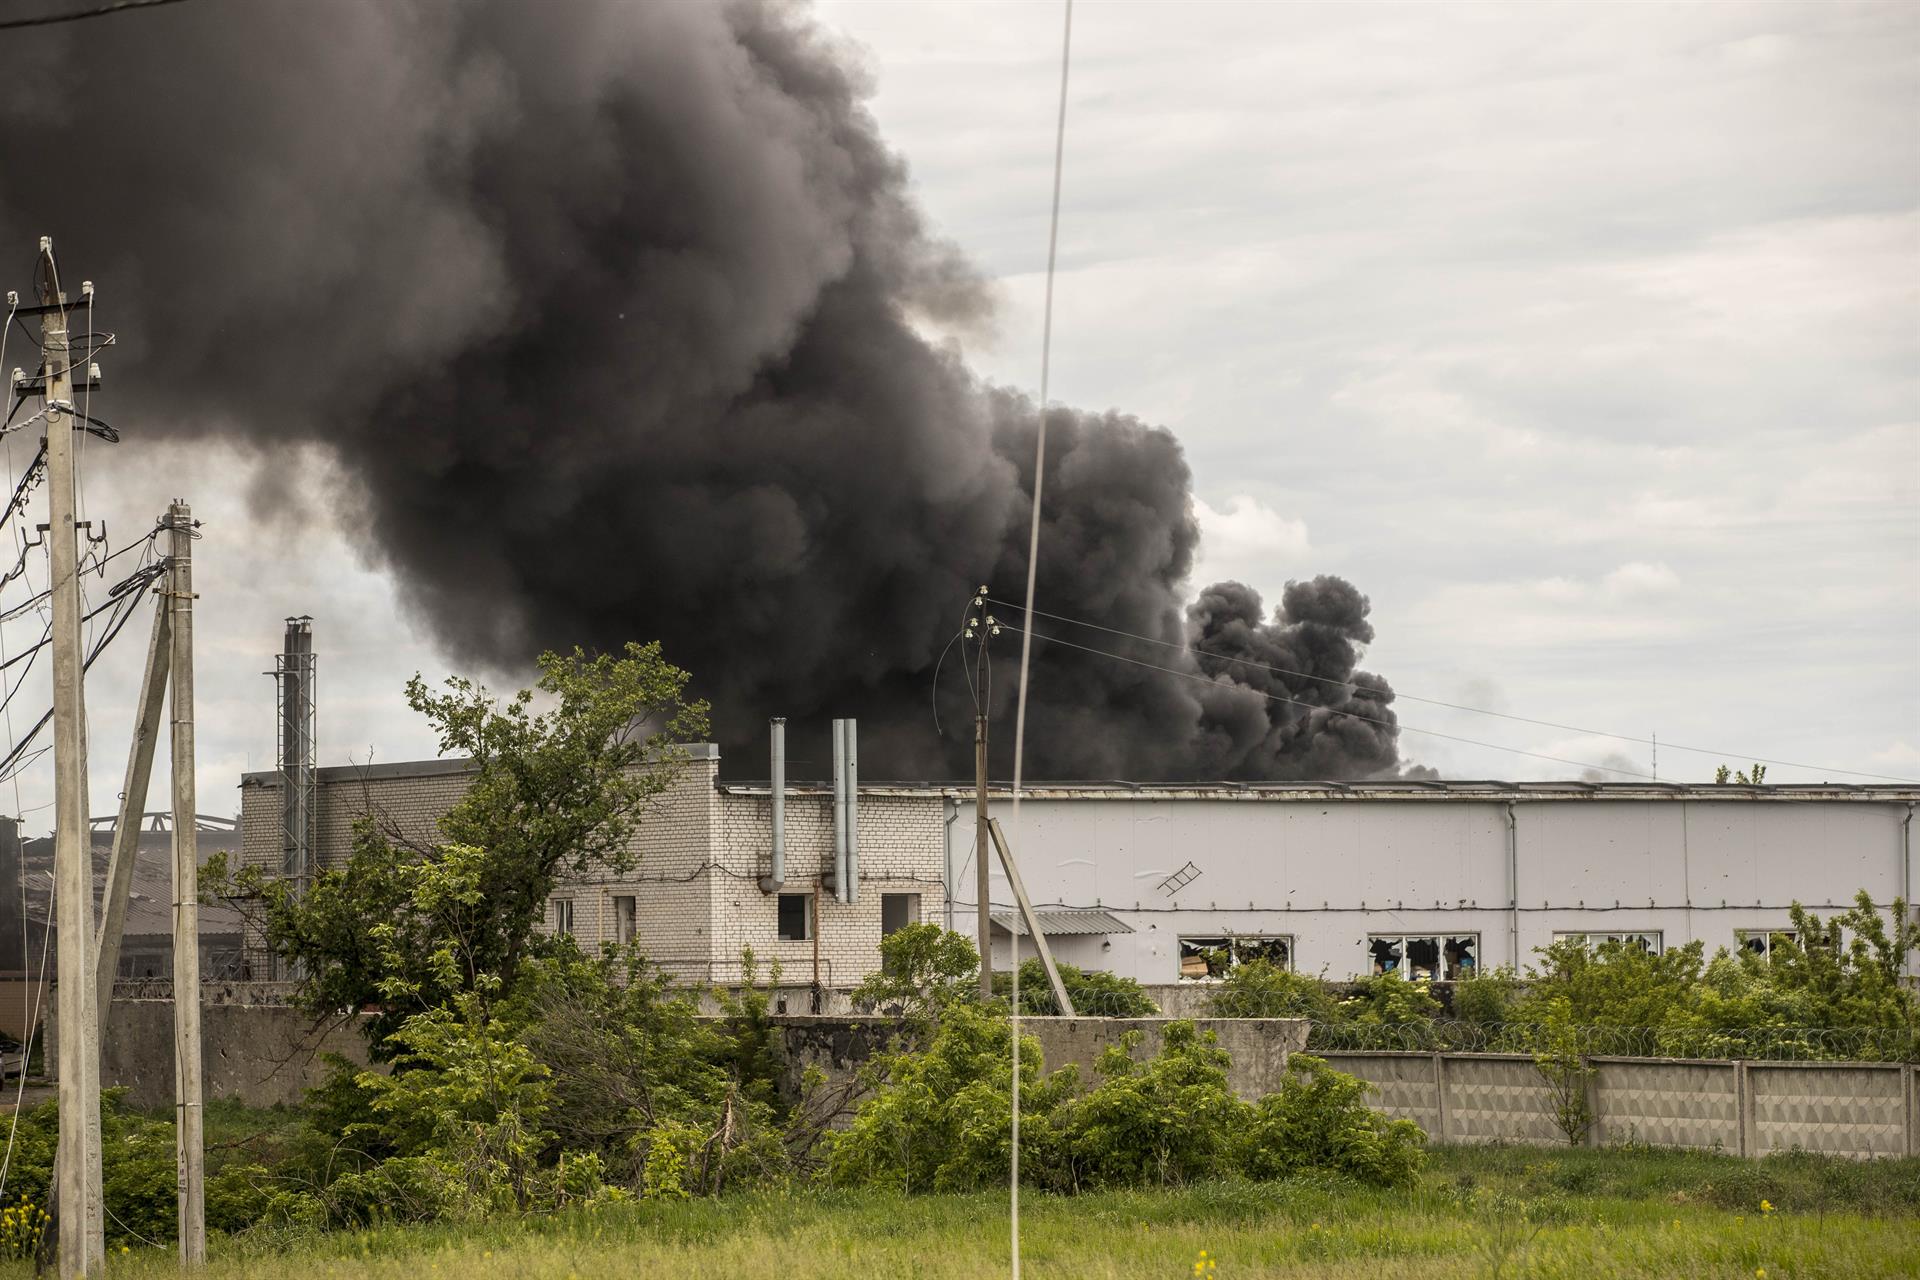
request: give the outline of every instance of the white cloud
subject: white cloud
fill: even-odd
[[[1219,510],[1197,496],[1193,505],[1201,532],[1200,552],[1189,582],[1197,589],[1229,578],[1255,587],[1269,605],[1277,602],[1279,590],[1286,580],[1307,573],[1312,551],[1305,521],[1289,518],[1249,495],[1237,494]]]

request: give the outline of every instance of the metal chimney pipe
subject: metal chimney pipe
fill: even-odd
[[[850,904],[858,901],[859,861],[858,818],[858,766],[857,719],[846,719],[844,723],[845,750],[846,828],[846,878],[844,900]]]
[[[777,893],[784,887],[785,785],[785,719],[781,717],[770,718],[770,795],[771,817],[770,850],[770,873],[759,882],[764,893]]]
[[[846,890],[847,876],[846,769],[846,749],[845,720],[835,718],[832,722],[833,796],[833,849],[834,859],[831,879],[836,898],[842,902],[848,901]]]

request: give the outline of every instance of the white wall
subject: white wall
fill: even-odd
[[[1667,946],[1702,938],[1710,951],[1734,943],[1736,929],[1785,927],[1795,900],[1823,915],[1846,908],[1861,888],[1883,903],[1901,893],[1903,803],[1797,799],[1653,799],[1517,800],[1513,805],[1518,870],[1517,957],[1510,936],[1506,802],[1441,798],[1365,800],[1171,797],[1137,796],[1026,797],[1016,820],[1008,802],[994,801],[1035,906],[1101,907],[1131,925],[1135,932],[1112,936],[1110,949],[1073,939],[1073,954],[1098,955],[1101,966],[1151,984],[1177,980],[1178,937],[1226,934],[1293,936],[1296,968],[1339,978],[1369,971],[1366,936],[1376,933],[1480,934],[1482,966],[1527,961],[1559,931],[1660,931]],[[1171,895],[1158,886],[1191,861],[1202,874]],[[1012,905],[1012,894],[996,864],[993,898],[998,910]],[[970,850],[958,848],[954,860],[963,888],[971,888]],[[970,930],[970,913],[962,911],[954,927]]]

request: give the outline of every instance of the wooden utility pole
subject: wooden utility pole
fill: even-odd
[[[976,714],[976,868],[977,934],[980,957],[980,990],[983,1001],[992,999],[992,983],[989,848],[990,842],[988,800],[988,718],[984,710]]]
[[[180,1258],[183,1266],[203,1265],[206,1255],[203,1134],[194,719],[193,600],[191,545],[195,535],[189,504],[178,499],[170,505],[167,520],[171,535],[170,568],[166,600],[170,623],[171,741],[174,924],[173,977],[175,1020],[176,1137]]]
[[[60,1270],[63,1279],[85,1276],[105,1259],[99,1186],[99,1046],[95,1002],[91,838],[88,814],[84,695],[76,530],[75,415],[72,403],[66,299],[59,286],[51,239],[41,238],[42,357],[49,512],[46,538],[49,545],[55,785],[55,899],[58,936],[59,1097],[60,1131],[56,1162]]]
[[[96,1005],[101,1037],[105,1039],[133,872],[138,854],[141,816],[145,810],[167,685],[170,656],[169,602],[163,592],[156,607],[116,825],[102,910],[96,967]]]

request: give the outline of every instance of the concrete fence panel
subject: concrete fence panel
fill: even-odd
[[[1565,1143],[1565,1138],[1555,1122],[1551,1089],[1529,1056],[1482,1054],[1478,1055],[1445,1055],[1448,1087],[1446,1097],[1450,1131],[1444,1140],[1463,1143],[1507,1142],[1540,1145]]]
[[[1596,1113],[1594,1139],[1603,1145],[1635,1142],[1664,1147],[1738,1153],[1741,1149],[1741,1122],[1738,1071],[1732,1062],[1643,1059],[1596,1059],[1594,1090]]]
[[[1752,1063],[1745,1066],[1751,1095],[1751,1152],[1755,1156],[1794,1149],[1859,1158],[1906,1155],[1910,1149],[1912,1121],[1908,1079],[1912,1070],[1897,1064]]]
[[[1374,1086],[1368,1101],[1374,1109],[1392,1118],[1412,1120],[1435,1141],[1441,1141],[1440,1089],[1436,1074],[1436,1056],[1431,1054],[1400,1052],[1329,1051],[1315,1055],[1323,1058],[1336,1069],[1356,1077]]]

